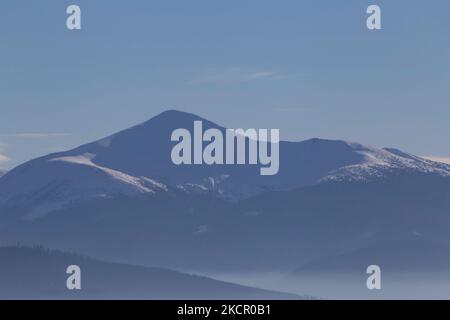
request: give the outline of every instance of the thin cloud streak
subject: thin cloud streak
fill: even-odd
[[[15,138],[34,139],[40,139],[57,138],[70,136],[70,134],[64,133],[19,133],[15,134],[4,134],[0,135],[0,136],[10,138]]]
[[[266,70],[262,69],[258,69],[240,68],[235,67],[233,68],[217,70],[210,70],[191,82],[193,84],[215,84],[238,83],[255,81],[268,80],[282,80],[295,78],[299,75],[289,74],[284,74],[280,72],[276,71]]]

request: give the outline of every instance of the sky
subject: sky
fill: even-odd
[[[191,112],[230,128],[279,128],[283,140],[302,140],[314,137],[351,140],[382,147],[395,147],[418,155],[450,158],[450,0],[398,0],[394,1],[336,0],[215,0],[172,0],[70,0],[3,0],[0,5],[0,168],[8,169],[35,157],[67,149],[95,140],[149,119],[168,108]],[[82,31],[69,31],[66,27],[66,7],[72,4],[80,5],[82,12]],[[382,30],[370,31],[366,28],[367,8],[371,4],[380,5],[382,12]]]

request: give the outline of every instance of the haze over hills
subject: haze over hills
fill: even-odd
[[[0,251],[0,299],[75,299],[154,299],[158,300],[169,299],[183,300],[204,299],[261,299],[265,300],[278,299],[300,299],[300,296],[242,286],[193,275],[184,274],[167,269],[144,267],[98,261],[90,258],[41,248],[11,247],[2,247]],[[66,287],[66,281],[68,276],[65,271],[70,265],[78,265],[81,270],[81,290],[68,291]]]

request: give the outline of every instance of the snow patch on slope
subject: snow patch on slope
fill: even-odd
[[[87,154],[77,156],[65,157],[51,159],[48,161],[59,161],[76,164],[92,167],[102,171],[107,174],[112,178],[124,184],[130,185],[143,193],[154,193],[154,191],[146,186],[144,181],[140,179],[115,170],[99,166],[93,163],[92,161],[95,157],[95,155],[87,153]],[[148,179],[147,182],[155,183],[152,180]]]

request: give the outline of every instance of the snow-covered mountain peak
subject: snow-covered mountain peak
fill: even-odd
[[[179,128],[192,128],[194,120],[202,120],[204,129],[213,127],[221,130],[225,128],[193,114],[172,110],[163,113],[147,121],[104,138],[68,151],[48,155],[28,162],[14,169],[0,179],[0,208],[11,207],[23,207],[33,211],[46,212],[43,208],[52,208],[69,205],[73,202],[122,196],[144,196],[176,190],[190,194],[206,193],[228,200],[237,201],[267,192],[288,190],[331,181],[371,181],[375,179],[383,179],[398,173],[406,174],[417,173],[437,175],[445,177],[450,176],[450,165],[433,162],[395,149],[383,149],[352,142],[337,140],[312,139],[299,142],[280,142],[280,172],[273,176],[261,176],[257,166],[247,165],[184,165],[178,166],[173,164],[170,155],[174,144],[170,139],[172,131]]]

